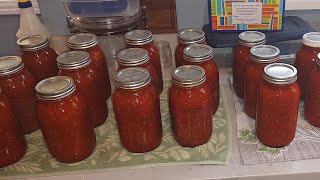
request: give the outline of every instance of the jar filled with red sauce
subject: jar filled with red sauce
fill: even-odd
[[[79,33],[71,36],[67,39],[68,47],[72,50],[80,50],[88,52],[90,54],[91,62],[96,68],[97,69],[103,73],[104,75],[105,80],[104,80],[107,92],[108,99],[111,95],[111,86],[110,82],[109,75],[106,58],[105,55],[102,50],[98,45],[98,39],[96,35],[89,33]]]
[[[21,130],[20,123],[19,125],[18,121],[15,116],[13,110],[12,105],[7,96],[2,93],[0,93],[0,147],[0,168],[8,166],[17,162],[22,158],[23,158],[26,153],[27,149],[27,146],[25,138]]]
[[[305,104],[304,109],[304,115],[307,121],[314,126],[319,127],[320,127],[320,54],[318,54],[318,57],[316,63],[317,63],[315,68],[314,68],[310,74],[306,92]]]
[[[316,65],[316,62],[317,56],[320,52],[320,33],[318,32],[312,32],[305,34],[303,37],[302,45],[296,54],[295,67],[297,68],[298,72],[298,81],[297,81],[300,87],[301,93],[301,100],[305,100],[305,94],[309,77],[310,72],[313,70]]]
[[[90,156],[95,148],[96,138],[93,125],[90,116],[89,108],[84,97],[79,92],[76,88],[76,86],[72,78],[65,76],[55,76],[41,81],[37,84],[36,89],[39,100],[37,104],[37,113],[42,133],[48,149],[51,155],[60,162],[67,163],[72,163],[81,161]]]
[[[34,35],[32,36],[28,36],[21,38],[17,41],[17,45],[18,45],[20,51],[20,55],[27,70],[32,73],[37,83],[43,79],[53,76],[57,75],[58,69],[56,63],[57,53],[48,45],[50,45],[47,37],[43,35]]]
[[[152,83],[157,89],[158,94],[160,94],[161,93],[163,89],[160,89],[163,87],[159,84],[162,84],[162,82],[159,77],[158,78],[157,72],[153,65],[149,62],[149,57],[148,53],[149,52],[144,49],[140,48],[131,48],[120,51],[117,56],[117,60],[119,67],[118,66],[118,71],[129,67],[139,67],[144,68],[148,70],[150,74]]]
[[[183,64],[186,65],[196,65],[202,67],[205,71],[206,76],[206,80],[208,83],[212,91],[213,103],[213,115],[217,110],[219,106],[219,100],[220,102],[219,95],[219,71],[217,66],[213,58],[213,50],[210,46],[206,45],[197,44],[195,45],[191,45],[184,49],[184,59]]]
[[[0,87],[2,88],[2,92],[9,98],[12,103],[13,107],[14,113],[17,119],[21,126],[22,131],[25,135],[35,131],[39,129],[38,121],[36,114],[36,93],[34,89],[36,84],[35,80],[30,72],[25,69],[23,64],[21,58],[16,56],[6,56],[0,58]]]
[[[176,47],[175,54],[175,59],[176,67],[182,66],[183,64],[183,51],[187,46],[195,44],[205,44],[205,33],[202,31],[198,29],[185,29],[178,32],[178,46]]]
[[[126,149],[130,152],[139,153],[147,152],[153,150],[159,146],[162,140],[162,126],[160,110],[160,103],[156,88],[151,82],[151,78],[149,72],[143,68],[136,67],[134,68],[127,68],[119,71],[115,77],[115,81],[116,89],[113,95],[113,104],[116,122],[117,122],[120,139],[123,146]]]
[[[238,47],[237,45],[234,49],[233,47],[233,64],[232,68],[233,76],[233,86],[235,93],[239,98],[244,99],[244,76],[247,64],[250,62],[250,49],[255,46],[265,44],[266,40],[266,38],[264,34],[260,32],[254,31],[247,31],[239,34]]]
[[[142,48],[147,50],[149,54],[150,60],[149,60],[156,70],[159,78],[161,82],[160,86],[162,87],[159,89],[163,89],[163,80],[162,71],[161,67],[160,54],[158,49],[153,42],[155,41],[151,32],[147,30],[133,30],[135,31],[131,31],[125,34],[125,42],[127,46],[127,48]]]
[[[212,126],[212,105],[213,107],[212,92],[210,87],[206,81],[205,73],[204,69],[198,66],[190,65],[184,65],[186,66],[181,66],[176,69],[172,77],[172,85],[169,89],[169,107],[171,115],[171,125],[173,132],[174,137],[178,144],[184,147],[195,147],[203,144],[209,141],[211,137],[213,129]]]
[[[277,62],[279,60],[280,50],[276,47],[268,45],[261,45],[251,48],[250,52],[250,56],[251,62],[247,65],[245,73],[244,82],[244,112],[250,117],[254,119],[256,118],[256,113],[257,89],[258,85],[263,79],[264,67],[268,65],[269,64]]]
[[[108,110],[106,102],[108,98],[107,95],[107,90],[105,85],[104,87],[105,81],[104,74],[100,71],[96,69],[94,65],[91,63],[90,54],[84,51],[69,51],[71,52],[66,52],[58,56],[57,61],[58,66],[60,70],[59,71],[58,75],[71,77],[75,82],[80,93],[85,97],[89,107],[91,117],[94,127],[97,127],[103,124],[106,120],[108,116]]]
[[[265,67],[263,76],[264,80],[261,81],[258,86],[257,101],[256,130],[257,137],[262,144],[272,147],[283,147],[289,145],[293,140],[295,136],[300,96],[300,88],[296,81],[297,79],[297,72],[296,68],[290,65],[281,63],[274,63]]]

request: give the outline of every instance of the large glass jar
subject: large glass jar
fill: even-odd
[[[172,85],[169,89],[169,107],[171,115],[171,125],[173,132],[174,137],[178,144],[185,147],[195,147],[203,144],[209,141],[211,137],[213,129],[212,126],[212,105],[213,107],[212,92],[210,87],[206,81],[205,73],[204,69],[198,66],[190,65],[184,65],[186,66],[181,66],[175,70],[172,79]]]
[[[49,77],[54,76],[57,74],[58,70],[56,63],[57,53],[50,47],[48,46],[50,45],[48,40],[46,36],[42,35],[36,35],[32,36],[29,36],[21,38],[17,41],[17,45],[18,45],[20,51],[20,55],[27,70],[32,73],[36,81],[37,82],[42,81],[41,80]]]
[[[158,76],[162,83],[160,84],[162,90],[163,83],[163,79],[161,65],[160,54],[158,49],[153,42],[155,41],[151,32],[147,30],[133,30],[135,31],[131,31],[125,34],[125,43],[127,44],[127,48],[141,48],[146,49],[149,53],[150,61],[151,63],[155,68],[157,72]]]
[[[158,76],[157,72],[153,65],[149,62],[150,57],[149,59],[148,51],[144,49],[140,48],[128,48],[130,49],[126,49],[119,52],[117,57],[118,57],[117,61],[119,66],[117,71],[130,67],[139,67],[144,68],[148,70],[150,74],[152,82],[157,89],[158,94],[161,94],[162,90],[162,82]]]
[[[208,83],[212,91],[213,103],[213,115],[217,110],[219,106],[219,100],[220,102],[219,96],[219,71],[217,66],[213,58],[213,50],[210,46],[206,45],[197,44],[195,45],[191,45],[184,49],[184,59],[183,64],[186,65],[197,65],[201,67],[205,70],[206,77],[206,81],[208,81]]]
[[[91,61],[93,65],[105,75],[105,84],[107,91],[107,97],[109,98],[111,95],[111,87],[109,75],[106,58],[104,53],[100,47],[98,45],[98,40],[96,35],[88,33],[79,33],[69,37],[67,40],[68,46],[71,50],[80,50],[88,52],[90,55]]]
[[[116,89],[113,95],[113,105],[120,138],[122,144],[124,148],[131,152],[138,153],[148,152],[156,148],[160,145],[162,138],[162,128],[159,97],[156,89],[151,82],[150,73],[145,69],[136,67],[134,68],[127,68],[119,71],[115,77],[115,81]]]
[[[97,127],[103,124],[106,120],[108,116],[108,110],[106,102],[108,98],[107,93],[107,89],[105,85],[105,77],[104,79],[105,74],[95,68],[95,67],[91,62],[90,56],[87,52],[83,51],[69,51],[71,52],[66,52],[58,56],[57,61],[58,66],[60,70],[59,71],[58,75],[71,77],[75,82],[80,93],[85,97],[88,104],[90,110],[91,118],[93,122],[94,127]]]
[[[35,131],[39,129],[38,121],[36,114],[36,93],[34,89],[36,84],[32,74],[25,69],[23,64],[21,58],[16,56],[6,56],[0,58],[0,86],[3,92],[10,100],[12,102],[14,113],[20,124],[24,134],[28,134]]]
[[[21,130],[20,124],[18,122],[14,114],[14,112],[11,103],[8,98],[8,97],[3,94],[4,93],[0,93],[0,143],[1,141],[0,150],[0,168],[13,164],[19,161],[25,154],[27,150],[27,146],[25,138]]]
[[[260,82],[258,87],[257,100],[256,132],[257,137],[261,143],[267,146],[274,147],[283,147],[289,145],[293,140],[295,136],[300,96],[300,91],[299,86],[296,81],[297,79],[297,72],[296,68],[290,65],[281,63],[274,63],[265,67],[263,76],[264,80]]]
[[[307,121],[314,126],[319,127],[320,127],[320,54],[318,54],[318,57],[316,62],[317,64],[310,74],[306,92],[305,104],[304,109],[304,115]]]
[[[296,56],[295,67],[297,68],[298,72],[298,81],[297,81],[300,87],[301,93],[301,99],[304,100],[305,98],[305,94],[309,77],[310,72],[312,71],[316,64],[317,55],[320,53],[320,33],[318,32],[312,32],[304,35],[302,45],[298,51],[297,50]]]
[[[256,113],[257,89],[258,85],[263,79],[262,74],[263,76],[264,68],[266,65],[277,62],[279,60],[280,50],[276,47],[268,45],[260,45],[252,48],[251,48],[250,52],[250,56],[251,62],[247,65],[244,78],[244,110],[246,114],[250,117],[254,119],[256,118]]]
[[[245,70],[247,65],[250,61],[250,49],[255,46],[265,44],[266,40],[266,38],[264,34],[260,32],[254,31],[247,31],[239,34],[238,46],[233,49],[233,64],[232,68],[233,76],[233,85],[235,93],[238,97],[243,99],[244,97],[244,78]]]
[[[64,76],[57,76],[45,79],[38,83],[36,87],[37,95],[39,99],[37,105],[37,113],[42,133],[49,151],[52,156],[59,161],[65,163],[71,163],[78,162],[90,156],[94,149],[95,148],[96,140],[94,129],[90,116],[89,108],[84,97],[79,92],[76,88],[76,86],[72,78]]]
[[[178,46],[176,47],[175,54],[175,59],[176,67],[182,66],[183,64],[183,54],[184,48],[185,48],[190,45],[197,44],[205,44],[205,33],[202,31],[198,29],[185,29],[178,32]]]

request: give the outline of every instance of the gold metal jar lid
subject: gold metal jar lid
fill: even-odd
[[[277,47],[269,45],[259,45],[250,49],[250,59],[255,62],[262,63],[272,63],[278,61],[280,57],[280,51]]]
[[[186,45],[197,44],[204,44],[205,42],[205,34],[202,30],[190,28],[191,29],[184,29],[179,31],[178,34],[178,42],[182,44],[188,44]]]
[[[131,68],[126,68],[122,70],[119,71],[115,76],[115,83],[116,87],[123,89],[128,89],[132,90],[141,88],[146,86],[150,84],[151,80],[150,73],[146,69],[138,67],[133,67]]]
[[[43,49],[48,47],[49,46],[49,42],[47,37],[44,35],[33,35],[31,36],[26,36],[21,38],[17,40],[17,44],[20,51],[35,51]]]
[[[154,39],[152,34],[151,31],[145,30],[132,30],[134,31],[127,32],[125,35],[125,43],[131,45],[143,45],[151,43]]]
[[[65,76],[55,76],[53,77],[47,78],[41,81],[36,85],[35,89],[37,93],[37,96],[39,99],[46,100],[50,101],[57,100],[64,98],[74,93],[76,89],[76,86],[72,78]]]
[[[69,51],[59,55],[56,60],[57,60],[57,65],[59,69],[69,69],[67,70],[79,69],[87,66],[91,63],[90,54],[84,51]]]
[[[197,62],[201,62],[206,61],[211,58],[213,58],[213,50],[210,46],[202,44],[194,44],[189,46],[184,49],[184,59],[188,61]]]
[[[117,60],[120,66],[121,65],[129,67],[132,66],[136,66],[147,63],[149,60],[149,55],[147,50],[140,48],[128,48],[130,49],[125,49],[121,51],[117,54]]]
[[[172,76],[172,81],[175,85],[183,87],[194,87],[200,85],[204,83],[206,79],[205,72],[205,70],[199,66],[191,65],[186,65],[176,68]]]
[[[0,57],[0,76],[8,76],[16,73],[21,71],[24,67],[24,65],[21,58],[17,56],[3,56],[5,57]]]
[[[282,63],[272,63],[274,64],[267,65],[264,69],[264,71],[263,78],[267,81],[273,84],[282,85],[290,84],[296,82],[297,78],[297,69],[293,66],[288,64]]]
[[[73,35],[69,37],[68,36],[67,43],[69,48],[78,50],[90,48],[96,46],[98,44],[98,40],[96,35],[89,33],[78,33]]]
[[[257,31],[246,31],[239,34],[239,41],[238,39],[239,44],[249,47],[253,47],[258,45],[262,45],[266,43],[266,38],[265,34]]]

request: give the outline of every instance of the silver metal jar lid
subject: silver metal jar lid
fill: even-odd
[[[302,43],[307,46],[316,48],[320,47],[320,32],[309,32],[311,33],[307,33],[303,35],[303,39]]]
[[[264,73],[263,78],[267,81],[273,84],[282,85],[294,83],[297,79],[297,69],[293,66],[288,64],[282,63],[272,63],[274,64],[267,65],[264,69]]]
[[[57,60],[57,65],[59,69],[66,69],[70,70],[75,69],[80,69],[80,68],[88,66],[91,62],[90,56],[89,53],[88,53],[84,51],[69,51],[59,55],[56,60]]]
[[[177,85],[179,86],[186,87],[192,87],[200,85],[204,83],[206,79],[205,72],[206,71],[202,68],[198,66],[192,65],[186,65],[176,68],[172,76],[172,82]]]
[[[35,88],[38,98],[44,100],[58,100],[66,97],[74,93],[76,89],[76,86],[72,78],[65,76],[55,76],[43,80],[38,83]]]
[[[184,59],[189,60],[187,61],[198,62],[202,62],[208,60],[209,58],[213,58],[213,50],[210,46],[202,44],[194,44],[189,46],[184,49]]]
[[[179,31],[178,34],[178,42],[182,44],[188,44],[186,45],[197,44],[204,44],[206,38],[205,37],[205,33],[202,31],[198,29],[194,29],[190,28],[191,29],[184,29]]]
[[[253,47],[258,45],[262,45],[266,43],[266,38],[265,34],[257,31],[246,31],[239,34],[239,44],[249,47]]]
[[[21,38],[17,40],[17,44],[20,51],[35,51],[43,49],[49,46],[49,42],[47,37],[44,35],[34,35],[30,36],[26,36]]]
[[[125,35],[125,43],[131,45],[143,45],[151,43],[154,39],[152,34],[151,31],[145,30],[132,30],[134,31],[127,32]]]
[[[280,57],[280,51],[277,47],[269,45],[259,45],[250,49],[250,59],[256,62],[261,63],[270,63],[278,61]]]
[[[130,89],[132,90],[140,88],[147,86],[151,82],[151,78],[149,73],[146,69],[138,67],[134,67],[132,68],[126,68],[122,70],[119,71],[115,76],[115,83],[116,87],[123,89]]]
[[[149,60],[149,55],[147,50],[140,48],[128,48],[130,49],[125,49],[121,51],[117,54],[117,60],[119,64],[125,66],[129,67],[132,66],[136,66],[147,63]]]
[[[0,57],[0,76],[6,76],[14,74],[21,71],[24,67],[24,65],[21,58],[17,56],[3,56],[5,57]]]
[[[68,47],[72,49],[76,49],[78,50],[90,48],[97,45],[98,44],[98,40],[96,35],[89,33],[78,33],[71,36],[67,39]]]

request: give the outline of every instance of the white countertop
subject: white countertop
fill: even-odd
[[[221,76],[220,83],[225,86],[230,109],[233,132],[232,134],[233,138],[233,151],[231,160],[228,166],[212,165],[200,165],[180,166],[176,166],[152,168],[132,170],[115,171],[98,173],[82,174],[34,178],[30,178],[26,180],[65,180],[69,179],[86,180],[104,180],[108,179],[113,180],[122,180],[126,179],[135,180],[163,180],[161,179],[172,180],[210,179],[223,179],[268,180],[266,179],[279,180],[287,179],[294,180],[305,180],[320,179],[320,159],[309,160],[289,162],[269,164],[244,166],[241,161],[236,133],[236,124],[232,98],[227,78],[231,76],[231,69],[222,69],[220,72]]]

